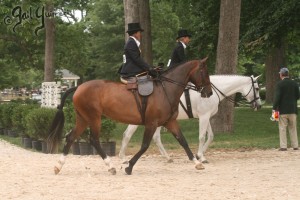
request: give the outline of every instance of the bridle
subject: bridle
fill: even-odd
[[[256,80],[255,82],[252,76],[250,77],[251,79],[252,85],[248,93],[244,96],[242,97],[246,98],[250,93],[252,88],[253,90],[253,95],[254,99],[248,103],[251,103],[249,104],[255,103],[256,103],[256,102],[259,98],[256,93],[256,89],[254,85],[254,84],[258,82]]]
[[[162,75],[160,75],[154,80],[157,80],[161,82],[163,86],[163,88],[165,88],[163,82],[165,81],[170,83],[175,84],[183,88],[186,88],[187,86],[187,85],[176,81],[172,79],[166,77]],[[199,87],[198,87],[194,85],[188,85],[189,88],[200,93],[207,87],[210,85],[205,85],[204,86],[203,81],[202,81]],[[204,79],[203,68],[202,70],[200,65],[199,67],[200,67],[201,80],[205,80]]]
[[[254,104],[253,108],[257,108],[257,106],[256,102],[259,98],[256,92],[254,84],[258,82],[256,81],[254,81],[253,77],[249,77],[251,78],[251,87],[249,91],[246,95],[245,95],[241,97],[245,98],[250,94],[252,89],[253,89],[253,93],[254,99],[249,102],[243,102],[243,104],[240,103],[235,101],[232,97],[228,96],[227,96],[221,91],[212,83],[211,84],[212,88],[215,92],[217,95],[219,99],[219,104],[221,100],[220,99],[219,93],[228,101],[234,104],[241,105]],[[240,102],[242,102],[241,100]]]
[[[199,87],[192,85],[188,85],[181,83],[175,81],[166,77],[162,76],[160,76],[158,80],[161,81],[161,82],[163,86],[164,89],[165,87],[163,83],[164,81],[171,82],[169,83],[175,84],[183,88],[189,87],[189,88],[194,90],[200,93],[202,92],[204,88],[208,86],[207,85],[205,86],[202,83]]]

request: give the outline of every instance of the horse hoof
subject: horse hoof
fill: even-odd
[[[54,170],[55,175],[57,175],[60,171],[58,168],[58,166],[57,168],[55,165]]]
[[[113,175],[116,175],[116,169],[114,168],[112,168],[107,171],[109,172]]]
[[[173,159],[168,159],[167,163],[173,163]]]
[[[126,166],[125,171],[127,175],[131,175],[132,173],[132,168],[128,167],[127,168]]]
[[[204,163],[206,164],[209,163],[207,160],[205,160],[201,162]]]
[[[200,163],[198,164],[194,167],[198,170],[202,170],[206,168],[201,164],[203,163]]]

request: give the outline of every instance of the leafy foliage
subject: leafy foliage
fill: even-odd
[[[118,0],[78,0],[72,1],[52,0],[55,8],[55,68],[65,68],[80,76],[81,81],[96,79],[106,79],[117,80],[118,76],[116,73],[122,62],[123,47],[125,42],[124,34],[124,15],[123,2]],[[299,44],[300,40],[299,27],[299,14],[300,6],[297,0],[284,1],[278,0],[273,1],[269,0],[265,1],[252,0],[242,2],[240,33],[240,41],[238,73],[245,74],[259,74],[264,73],[264,62],[269,48],[277,45],[283,40],[286,46],[287,64],[290,69],[294,78],[299,77]],[[209,64],[210,73],[214,74],[214,70],[218,37],[220,0],[150,0],[153,49],[153,59],[154,66],[161,62],[166,64],[172,52],[178,29],[183,28],[188,29],[192,34],[192,40],[187,50],[189,59],[196,59],[209,56]],[[16,17],[11,25],[3,23],[0,24],[0,88],[23,86],[29,87],[33,81],[39,85],[43,80],[43,73],[45,33],[44,29],[39,30],[36,36],[34,31],[37,26],[41,25],[41,20],[35,17],[30,20],[25,20],[13,30],[13,26],[17,21]],[[47,0],[25,1],[16,1],[4,0],[0,10],[0,18],[4,19],[17,6],[21,6],[22,10],[42,8]],[[75,10],[81,13],[81,20],[75,14]],[[27,74],[25,79],[22,75],[24,70]]]
[[[31,138],[38,139],[42,139],[44,140],[48,138],[49,129],[56,112],[56,109],[44,108],[38,108],[31,110],[25,118],[26,122],[26,132]]]
[[[19,106],[18,105],[17,103],[6,103],[4,104],[0,104],[1,110],[0,108],[1,113],[0,114],[0,118],[1,122],[0,122],[4,129],[5,128],[11,129],[13,126],[12,114],[15,107]]]
[[[14,129],[21,132],[25,132],[26,128],[26,122],[25,118],[31,110],[37,108],[37,105],[31,104],[18,104],[14,109],[11,115],[12,121],[12,125]]]
[[[101,132],[100,137],[104,139],[105,142],[109,142],[110,140],[113,136],[113,131],[116,127],[116,122],[113,121],[108,118],[104,117],[102,117],[101,130]]]

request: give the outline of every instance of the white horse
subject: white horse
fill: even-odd
[[[224,99],[234,102],[235,101],[228,96],[238,93],[241,93],[246,100],[250,103],[252,108],[255,110],[259,109],[261,106],[261,102],[259,94],[259,86],[257,82],[258,77],[249,76],[229,75],[214,75],[210,76],[211,83],[214,90],[213,95],[209,98],[202,98],[199,92],[189,89],[192,114],[194,118],[199,118],[199,146],[198,151],[196,155],[203,163],[208,162],[204,156],[204,155],[209,145],[213,140],[214,135],[211,126],[210,122],[210,118],[217,113],[219,103]],[[119,156],[123,161],[126,161],[125,151],[130,139],[138,127],[138,125],[129,125],[123,134],[122,147],[121,145]],[[158,147],[162,155],[167,158],[168,162],[172,162],[172,160],[162,145],[160,135],[161,127],[158,127],[153,137],[153,139]],[[190,119],[186,111],[187,106],[186,101],[185,94],[183,94],[180,99],[183,105],[179,105],[179,113],[177,119]],[[208,137],[206,141],[206,134],[208,134]]]

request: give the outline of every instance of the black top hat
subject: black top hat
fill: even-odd
[[[128,27],[127,33],[132,33],[140,31],[144,31],[140,26],[140,24],[138,23],[130,23],[129,22]]]
[[[176,39],[178,39],[182,37],[192,37],[191,34],[189,34],[187,30],[183,29],[182,29],[178,31],[178,35]]]

